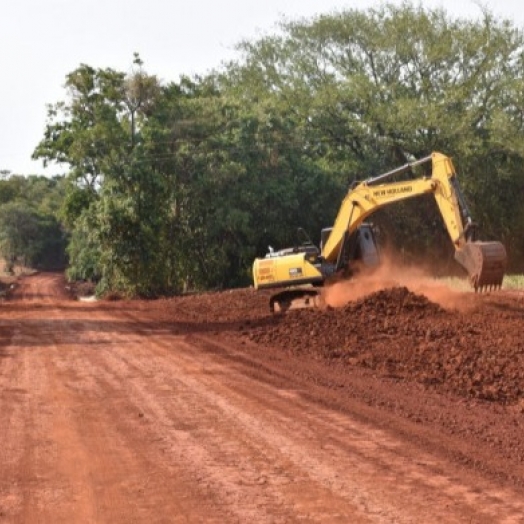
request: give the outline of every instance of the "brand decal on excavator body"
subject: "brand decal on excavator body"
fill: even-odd
[[[376,197],[381,197],[388,196],[396,194],[400,194],[409,193],[413,191],[413,187],[410,185],[408,186],[404,186],[378,190],[373,192],[373,196]]]

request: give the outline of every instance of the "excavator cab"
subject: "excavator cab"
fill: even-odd
[[[360,265],[369,268],[377,267],[380,263],[380,255],[376,231],[374,225],[368,222],[364,222],[353,233],[346,232],[336,263],[333,266],[330,274],[337,273],[341,271],[352,273],[352,267],[356,262]],[[328,240],[333,228],[324,228],[321,232],[321,251]],[[328,272],[325,267],[324,273]]]

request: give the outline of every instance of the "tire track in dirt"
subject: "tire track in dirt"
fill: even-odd
[[[0,327],[13,329],[5,358],[0,358],[1,409],[0,438],[5,437],[5,453],[0,455],[1,478],[0,483],[0,523],[64,522],[210,522],[222,523],[353,522],[521,522],[524,506],[520,493],[473,474],[411,442],[380,424],[380,411],[369,409],[377,417],[376,421],[333,409],[333,404],[298,379],[292,366],[279,368],[281,388],[257,358],[232,340],[175,329],[163,320],[155,322],[155,312],[137,311],[134,305],[82,304],[56,300],[55,280],[44,275],[31,278],[25,301],[13,303],[12,311],[0,310]]]
[[[13,313],[21,327],[12,349],[8,348],[12,364],[0,366],[0,375],[5,383],[12,386],[15,382],[27,388],[28,397],[26,403],[10,402],[2,395],[2,413],[9,416],[3,443],[6,453],[0,460],[3,483],[9,488],[0,492],[0,522],[108,522],[112,523],[145,522],[186,522],[190,521],[225,522],[225,516],[207,503],[202,504],[182,477],[166,475],[161,463],[145,460],[143,450],[149,444],[133,440],[133,433],[121,434],[115,422],[121,417],[120,404],[104,382],[98,378],[98,368],[92,365],[91,355],[97,351],[111,350],[103,319],[93,322],[90,310],[84,313],[89,319],[85,326],[78,319],[78,308],[73,307],[75,318],[69,323],[69,304],[61,304],[45,310],[45,319],[39,320],[42,310],[32,299]],[[93,374],[88,373],[91,363]]]
[[[172,522],[199,521],[205,517],[206,522],[226,522],[228,517],[206,499],[205,493],[199,493],[198,487],[176,461],[174,456],[168,455],[161,437],[155,433],[145,433],[142,429],[141,408],[134,405],[132,389],[124,382],[132,378],[125,374],[122,378],[114,375],[106,364],[102,349],[95,355],[80,351],[74,363],[70,362],[69,377],[79,367],[84,371],[80,383],[76,383],[77,395],[85,399],[84,423],[88,432],[94,430],[89,426],[101,426],[106,434],[104,447],[114,458],[100,460],[114,478],[113,495],[107,497],[108,503],[121,508],[131,504],[139,522],[154,522],[160,506],[165,518]],[[122,519],[109,518],[107,522],[127,522],[131,512],[125,511]],[[95,457],[100,454],[100,450],[91,450]],[[93,383],[96,383],[96,394],[93,394]],[[115,497],[120,500],[121,504],[115,504]]]
[[[264,481],[251,463],[254,457],[253,446],[239,438],[237,430],[241,433],[241,428],[229,428],[223,425],[214,405],[210,406],[204,402],[198,384],[187,384],[185,374],[195,372],[192,364],[174,367],[174,362],[159,361],[155,355],[147,354],[148,365],[143,366],[139,349],[144,347],[142,335],[134,341],[128,339],[125,344],[114,348],[113,352],[100,355],[98,373],[111,382],[114,389],[119,388],[121,376],[127,379],[126,396],[133,406],[125,408],[133,413],[144,413],[142,429],[145,437],[156,443],[148,450],[153,453],[160,450],[174,463],[185,470],[187,476],[199,485],[201,490],[223,507],[227,515],[226,522],[295,522],[293,514],[285,510],[280,502],[260,488]],[[209,441],[209,432],[213,433],[213,440]],[[169,368],[175,373],[166,373]],[[236,457],[242,457],[240,464]]]
[[[486,493],[493,493],[493,485],[485,484],[481,493],[477,483],[469,487],[459,486],[439,471],[439,461],[418,449],[408,448],[389,434],[366,424],[360,423],[345,415],[337,414],[316,406],[309,401],[301,402],[300,392],[283,390],[284,397],[289,398],[291,392],[291,402],[282,404],[278,398],[274,400],[274,392],[272,388],[265,391],[263,387],[251,388],[241,384],[236,388],[239,393],[239,403],[245,408],[247,396],[254,399],[256,404],[250,412],[257,413],[257,417],[246,417],[245,426],[251,426],[252,436],[268,434],[267,428],[272,426],[288,430],[287,437],[280,432],[273,432],[273,437],[278,439],[277,448],[295,455],[295,464],[308,465],[307,472],[319,472],[319,480],[331,485],[333,477],[347,480],[347,471],[358,471],[358,484],[350,491],[365,500],[365,476],[369,477],[371,483],[367,487],[371,494],[377,478],[384,480],[383,469],[391,469],[397,487],[402,492],[401,479],[405,478],[407,492],[415,483],[423,506],[446,507],[448,502],[458,505],[456,492],[460,489],[464,498],[463,505],[475,508],[486,505]],[[499,490],[499,496],[487,497],[494,506],[484,512],[488,522],[507,513],[509,520],[518,519],[524,512],[524,506],[513,493]],[[262,406],[271,413],[270,420],[262,421],[258,415]],[[332,451],[332,461],[318,455],[319,449]],[[444,505],[437,500],[430,504],[435,495],[434,487],[438,488],[438,496],[442,498],[449,497]],[[340,467],[322,477],[326,469],[325,464],[336,464]],[[410,456],[415,451],[417,458],[416,464],[424,468],[414,468]],[[416,501],[410,496],[406,504],[416,510]],[[396,504],[402,501],[396,489],[393,494]],[[233,412],[233,417],[242,419],[244,412]],[[438,510],[431,509],[431,518],[439,517]],[[363,502],[368,511],[373,504]],[[415,521],[421,517],[417,510]],[[449,472],[450,464],[443,464]],[[425,485],[428,493],[421,493]],[[484,511],[475,509],[481,516]],[[218,399],[222,405],[224,396]],[[346,498],[348,494],[347,490],[342,494]],[[373,501],[382,499],[374,496]],[[355,444],[348,446],[348,440]]]
[[[477,506],[480,498],[485,498],[485,494],[478,494],[477,486],[463,487],[449,480],[445,475],[437,473],[438,467],[432,466],[437,462],[431,457],[422,457],[418,462],[425,468],[417,468],[421,471],[414,471],[410,463],[410,457],[404,455],[395,463],[391,456],[386,457],[384,463],[372,468],[368,474],[371,484],[376,482],[376,473],[387,464],[388,468],[395,471],[394,476],[397,482],[403,471],[407,480],[405,490],[409,492],[416,483],[418,491],[422,485],[426,485],[428,493],[424,496],[420,497],[422,502],[418,511],[427,506],[435,487],[444,492],[442,499],[429,506],[439,507],[439,503],[445,508],[450,502],[459,507],[461,511],[470,511]],[[207,373],[202,377],[198,376],[198,382],[205,382],[204,395],[207,402],[219,408],[220,418],[226,421],[228,425],[238,424],[239,420],[244,421],[240,428],[245,432],[246,428],[250,429],[247,440],[253,442],[267,434],[272,427],[269,421],[260,420],[261,407],[268,411],[268,392],[261,398],[256,398],[257,403],[250,412],[257,413],[256,419],[245,414],[246,392],[264,392],[262,385],[258,384],[256,388],[249,389],[249,385],[241,384],[237,388],[241,393],[238,401],[243,407],[244,411],[239,411],[229,405],[231,398],[231,385],[228,381],[228,390],[225,394],[216,396],[215,392],[224,387],[224,379],[223,375],[216,383]],[[283,450],[295,450],[294,464],[308,464],[307,473],[310,477],[313,471],[321,471],[326,469],[324,463],[331,461],[319,459],[316,464],[312,464],[311,451],[306,447],[315,441],[315,435],[304,431],[303,424],[299,424],[288,439],[272,429],[272,436],[271,449],[277,449],[281,455]],[[496,516],[500,517],[502,512],[508,516],[508,522],[522,514],[524,506],[514,503],[512,495],[501,493],[499,498],[493,497],[491,501],[493,507],[488,509],[484,512],[475,509],[474,513],[478,522],[483,521],[490,522]],[[332,435],[339,431],[339,447],[347,434],[355,434],[355,423],[351,420],[349,425],[347,417],[335,416],[337,426],[324,427],[326,422],[319,422],[318,414],[311,416],[311,411],[316,409],[308,403],[301,412],[313,427],[322,427],[324,434]],[[356,463],[346,465],[337,471],[328,471],[325,477],[317,479],[322,484],[327,484],[332,490],[333,478],[344,478],[344,472],[360,468],[360,472],[365,473],[362,464],[366,464],[366,456],[359,456],[359,450],[338,448],[339,456],[332,456],[332,463],[343,464],[349,450],[355,458]],[[356,439],[360,444],[364,443],[365,453],[371,456],[373,461],[377,462],[377,449],[391,447],[394,453],[398,453],[403,443],[391,443],[391,438],[386,442],[384,438],[378,440],[378,445],[369,442],[369,435],[378,432],[366,426],[360,429],[360,434]],[[180,343],[178,343],[176,355],[172,354],[167,357],[179,361],[185,357],[181,356],[189,353],[188,361],[182,366],[197,369],[201,366],[205,367],[208,363],[198,362],[200,348],[194,346],[186,348],[186,352],[180,353]],[[145,374],[156,374],[157,379],[161,381],[163,371],[169,366],[167,361],[159,362],[151,369],[152,363],[150,354],[148,359],[138,359],[135,363],[135,367],[142,368]],[[365,500],[365,496],[362,490],[362,475],[360,475],[358,486],[353,486],[353,493],[365,501],[360,504],[368,514],[372,513],[370,509],[371,504]],[[292,412],[279,422],[278,427],[292,427],[293,421],[297,420],[296,413]],[[388,512],[382,508],[377,510],[377,515],[385,515],[385,521],[403,521],[401,517],[396,517],[392,511]],[[278,417],[280,408],[269,409],[272,418]],[[456,492],[461,491],[462,502],[457,502]],[[433,518],[438,515],[438,510],[431,509],[431,514]],[[346,490],[342,495],[346,500],[351,498]],[[199,388],[193,383],[190,389],[195,391]],[[189,374],[184,374],[184,380],[187,384]],[[296,439],[297,435],[306,435],[304,439]],[[345,427],[340,428],[341,419],[345,423]],[[398,493],[393,493],[396,500],[398,505]],[[150,339],[154,330],[149,330]],[[122,357],[129,359],[129,353]],[[406,475],[406,463],[409,469]],[[410,497],[410,503],[413,507],[413,501]],[[486,490],[493,486],[485,486]],[[227,411],[232,412],[226,417]],[[274,404],[281,404],[280,400]],[[288,452],[287,459],[292,452]],[[230,348],[224,348],[225,352]],[[217,373],[211,373],[212,377]],[[237,428],[237,434],[241,431]],[[443,465],[449,468],[448,464]],[[273,462],[277,459],[273,457]]]
[[[61,444],[64,463],[73,463],[79,480],[74,487],[72,495],[90,509],[91,514],[85,511],[85,518],[80,518],[77,509],[73,513],[77,522],[106,522],[111,523],[168,521],[177,522],[197,521],[202,518],[202,512],[192,498],[186,503],[188,485],[176,469],[173,475],[167,474],[161,462],[152,462],[145,457],[144,449],[149,443],[137,441],[132,434],[137,431],[137,411],[126,409],[127,386],[121,377],[116,382],[97,363],[96,356],[101,352],[113,350],[112,341],[107,348],[106,334],[100,340],[96,331],[97,322],[91,318],[82,341],[77,347],[67,345],[59,349],[53,348],[49,365],[60,384],[53,387],[57,401],[62,408],[62,416],[70,418],[59,425],[61,430],[53,436]],[[121,419],[130,418],[131,423],[123,433]],[[64,333],[56,333],[56,339],[59,344]],[[208,522],[224,522],[224,517],[219,517]],[[162,507],[162,518],[157,514],[159,503]],[[75,450],[76,456],[73,461],[69,453]],[[67,332],[67,322],[62,322],[63,329]],[[206,518],[210,514],[204,503]],[[77,329],[82,327],[77,323]]]
[[[71,522],[71,514],[85,522],[96,522],[93,514],[80,504],[72,486],[83,483],[83,478],[79,476],[80,463],[76,459],[80,452],[71,442],[70,433],[74,430],[57,391],[53,389],[53,379],[50,367],[50,354],[54,349],[49,337],[50,329],[48,320],[37,321],[32,318],[30,333],[22,326],[9,349],[11,360],[18,362],[22,372],[10,374],[3,366],[0,373],[11,385],[17,384],[25,393],[23,402],[2,402],[2,408],[13,406],[15,411],[9,422],[13,435],[7,442],[15,442],[8,450],[6,460],[2,460],[2,478],[19,492],[18,505],[10,507],[5,516],[7,522]],[[16,460],[15,468],[6,470],[5,465],[9,458]],[[34,315],[35,311],[28,306],[25,314]],[[64,506],[71,506],[71,513],[64,511]],[[46,346],[38,345],[38,341],[46,340]],[[24,428],[22,433],[18,428]]]
[[[0,416],[0,472],[0,518],[10,518],[17,514],[23,502],[24,493],[20,484],[20,480],[25,447],[26,447],[27,423],[30,407],[30,402],[27,396],[28,392],[27,375],[28,369],[25,361],[15,358],[15,347],[19,344],[21,324],[2,320],[0,327],[4,336],[2,340],[2,356],[0,360],[0,399],[1,403]]]
[[[230,505],[235,508],[233,511],[237,513],[242,511],[242,505],[237,509],[238,502],[235,498],[235,491],[239,492],[235,485],[224,483],[222,470],[226,467],[224,464],[219,462],[213,466],[215,473],[213,475],[210,469],[209,464],[215,464],[217,459],[208,457],[202,452],[202,448],[197,452],[192,448],[191,461],[191,465],[192,469],[197,471],[204,483],[209,484],[210,482],[210,478],[214,477],[219,489],[215,488],[220,494],[221,498],[224,499],[224,493],[231,493],[232,499]],[[109,383],[112,382],[113,394],[115,396],[115,391],[122,390],[122,378],[126,378],[132,381],[132,377],[122,369],[121,361],[117,360],[113,362],[116,363],[117,369],[116,368],[117,373],[113,376],[104,371],[101,366],[96,366],[93,370],[93,375],[100,377],[105,381]],[[251,509],[248,508],[245,513],[238,515],[239,522],[245,521],[245,516],[252,516],[257,522],[274,521],[289,522],[294,520],[292,515],[288,515],[281,519],[275,521],[275,516],[269,517],[265,517],[261,514],[260,501],[259,499],[255,505],[251,502]],[[167,425],[171,430],[171,422],[174,421],[178,424],[187,425],[187,421],[191,419],[191,412],[195,412],[195,403],[193,400],[182,414],[183,415],[182,420],[179,413],[178,417],[167,418]],[[181,444],[181,442],[176,442],[168,436],[167,438],[162,439],[164,444],[167,442],[170,447],[172,456],[174,454],[178,462],[183,459],[183,453],[177,452],[175,444]],[[224,456],[224,447],[230,446],[229,454],[233,457],[236,453],[234,445],[231,449],[231,443],[227,444],[229,438],[229,434],[223,443],[224,445],[218,451]],[[126,339],[124,354],[134,353],[134,349],[132,343],[130,346],[130,341]],[[147,393],[143,391],[143,388],[138,387],[143,396],[140,401],[140,405],[144,405],[144,402],[147,402]],[[153,406],[157,411],[157,415],[162,413],[162,407],[153,402]],[[258,483],[256,478],[253,484],[254,488],[250,491],[255,491],[255,498],[258,490]],[[84,362],[80,364],[80,367],[84,369],[91,363],[92,366],[92,359],[89,358],[90,362]],[[104,355],[105,360],[112,359],[113,352]],[[153,372],[146,375],[148,377],[155,377],[157,370],[153,370]],[[194,464],[194,458],[198,456],[199,458],[198,464]],[[143,341],[141,338],[137,341],[139,345],[143,345]],[[75,367],[78,363],[78,354],[75,357]],[[176,409],[175,411],[178,411],[181,403],[177,402]],[[249,459],[247,459],[245,463],[246,468],[249,464]],[[231,468],[236,469],[236,463],[229,467]],[[188,392],[190,396],[193,395],[191,388]],[[105,398],[112,398],[112,395],[105,395]],[[129,395],[129,387],[124,394]],[[247,478],[247,483],[250,484],[250,478]],[[119,328],[115,326],[115,331],[119,331]],[[201,404],[201,399],[197,399],[198,403]],[[367,517],[366,519],[359,519],[362,521],[367,521]],[[270,511],[275,512],[274,507]],[[202,468],[196,466],[201,464]],[[227,521],[232,521],[230,517]],[[208,464],[207,469],[204,465]],[[273,502],[275,501],[269,501],[266,503]],[[118,377],[116,381],[114,377]],[[135,409],[133,413],[137,413]],[[157,416],[157,419],[162,417]],[[258,499],[261,497],[258,494]],[[222,505],[225,502],[222,500]],[[251,492],[250,496],[254,494]],[[194,443],[192,447],[194,448]]]

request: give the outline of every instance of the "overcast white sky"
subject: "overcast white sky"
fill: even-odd
[[[110,67],[124,71],[129,70],[134,52],[138,52],[144,61],[147,71],[165,81],[176,81],[181,74],[204,73],[235,56],[233,46],[240,40],[272,32],[277,22],[283,18],[294,19],[349,8],[364,9],[381,4],[374,0],[184,0],[3,0],[0,21],[0,168],[20,174],[45,173],[41,163],[30,161],[32,151],[42,137],[46,120],[46,105],[65,98],[64,81],[66,75],[82,63],[101,68]],[[421,0],[422,6],[443,8],[454,16],[479,17],[479,2],[471,0]],[[481,0],[482,4],[498,16],[510,19],[520,27],[524,27],[524,11],[519,0]]]

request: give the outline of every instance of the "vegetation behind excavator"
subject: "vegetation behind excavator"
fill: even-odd
[[[455,252],[455,259],[468,274],[471,285],[475,291],[500,287],[505,273],[507,255],[502,243],[495,241],[478,241],[476,228],[462,194],[451,158],[436,152],[429,156],[405,165],[376,177],[370,178],[351,187],[341,205],[333,226],[322,230],[320,250],[309,239],[297,246],[277,251],[272,250],[263,258],[256,258],[253,267],[254,284],[256,289],[271,288],[284,288],[270,298],[270,307],[272,311],[320,305],[320,297],[317,288],[341,272],[351,273],[357,265],[372,267],[378,265],[380,260],[375,232],[366,219],[383,207],[412,198],[428,194],[433,194]],[[385,179],[407,172],[412,173],[414,168],[423,168],[429,165],[431,169],[428,174],[405,181],[381,183]]]

